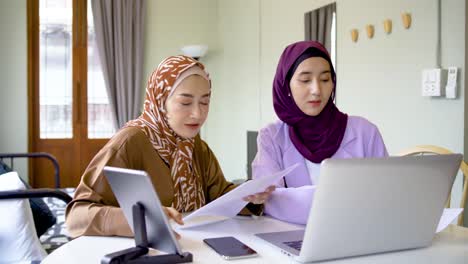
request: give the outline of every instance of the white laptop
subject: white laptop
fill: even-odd
[[[279,247],[281,251],[301,262],[309,262],[333,259],[429,246],[433,238],[462,158],[462,154],[440,155],[380,158],[368,159],[327,159],[322,162],[320,179],[315,195],[305,230],[256,234],[259,237]]]

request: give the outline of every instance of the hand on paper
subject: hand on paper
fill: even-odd
[[[182,214],[172,207],[162,207],[165,213],[169,220],[174,220],[177,224],[181,225],[185,224],[184,223],[182,219]],[[180,239],[181,237],[177,232],[173,231],[177,239]]]
[[[275,189],[276,188],[274,185],[270,185],[270,186],[266,188],[264,192],[255,193],[255,194],[244,197],[243,200],[254,204],[263,204],[270,196]]]
[[[260,204],[268,200],[275,189],[275,183],[281,180],[286,175],[296,168],[299,164],[294,164],[294,165],[273,174],[247,181],[225,194],[212,201],[188,215],[184,217],[184,221],[187,224],[182,228],[190,228],[191,224],[202,218],[208,218],[213,219],[214,216],[220,220],[234,217],[244,209],[249,202]],[[262,192],[257,192],[260,190],[266,190]],[[201,222],[209,223],[209,221],[203,221]],[[199,225],[200,221],[196,224]]]

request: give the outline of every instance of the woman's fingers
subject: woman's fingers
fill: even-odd
[[[272,185],[271,185],[268,187],[267,186],[266,192],[269,192],[271,194],[274,190],[275,192],[276,186]]]
[[[243,198],[244,200],[245,201],[256,204],[261,204],[265,202],[276,188],[274,185],[272,185],[266,188],[264,192],[262,192],[247,196]]]
[[[181,225],[185,224],[184,223],[182,219],[182,214],[178,212],[175,208],[169,207],[163,207],[165,212],[168,217],[168,218],[172,219],[177,223]]]
[[[260,204],[265,203],[266,199],[267,201],[269,197],[270,198],[271,193],[274,191],[274,188],[264,192],[258,193],[244,197],[244,201],[256,204]]]
[[[163,207],[163,209],[165,213],[169,219],[172,219],[177,223],[181,225],[183,225],[182,216],[177,210],[171,207]],[[180,240],[181,238],[180,233],[179,235],[176,231],[172,230],[177,240]]]
[[[176,232],[177,231],[172,230],[177,240],[180,240],[181,239],[181,235]]]

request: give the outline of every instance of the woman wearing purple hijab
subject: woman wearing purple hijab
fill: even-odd
[[[320,43],[313,41],[302,41],[287,46],[282,55],[279,62],[273,84],[273,102],[275,111],[280,120],[268,125],[260,130],[258,137],[258,152],[252,165],[254,178],[270,175],[297,163],[300,165],[290,173],[286,175],[266,202],[264,210],[266,214],[285,221],[302,224],[306,224],[313,199],[315,187],[319,180],[320,164],[325,158],[348,158],[381,157],[388,156],[383,140],[376,126],[362,117],[350,116],[339,111],[334,102],[334,98],[336,86],[336,76],[328,52]]]

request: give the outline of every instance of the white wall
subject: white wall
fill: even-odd
[[[464,129],[464,140],[465,144],[464,151],[465,155],[464,158],[465,162],[468,162],[468,95],[467,91],[468,83],[467,73],[465,69],[464,79],[465,95],[465,107],[464,111],[465,115],[464,124],[465,128]],[[467,18],[468,12],[468,1],[465,0],[465,55],[465,66],[467,66],[468,64],[468,27],[466,26],[468,23],[468,16]],[[464,212],[464,226],[468,226],[468,208],[465,208]],[[468,177],[468,175],[465,176]]]
[[[465,110],[464,108],[465,117],[464,121],[465,125],[465,131],[464,136],[465,142],[465,146],[464,150],[467,155],[465,157],[465,161],[468,162],[468,92],[466,87],[468,87],[468,73],[465,68],[464,73],[464,82],[462,81],[458,82],[464,84],[465,89],[464,90],[465,96],[464,101],[465,99]],[[465,51],[464,55],[465,59],[465,66],[468,66],[468,0],[465,0],[465,24],[464,22],[465,28],[465,43],[464,41],[465,47]],[[468,216],[468,212],[465,211],[466,215]],[[467,222],[468,224],[468,220],[467,218]]]
[[[144,55],[144,85],[150,75],[157,67],[160,62],[165,58],[172,55],[182,54],[180,48],[185,45],[196,44],[205,44],[209,46],[209,52],[202,60],[210,70],[211,63],[219,56],[218,33],[218,29],[217,25],[218,21],[218,0],[152,0],[147,1],[146,14],[145,40]]]
[[[0,153],[11,152],[27,152],[28,148],[27,119],[27,37],[26,30],[27,26],[26,15],[26,0],[21,0],[17,1],[0,1],[0,32],[1,36],[0,47],[0,147]],[[15,161],[15,168],[23,178],[27,180],[27,163],[23,160]]]
[[[244,0],[238,1],[219,1],[218,17],[219,43],[222,48],[219,58],[219,67],[211,71],[213,81],[213,87],[209,118],[206,125],[206,139],[219,160],[227,179],[246,178],[246,130],[258,130],[260,112],[259,99],[259,43],[260,39],[259,30],[259,1]]]
[[[458,152],[463,152],[464,92],[455,100],[421,97],[421,69],[436,67],[437,8],[436,1],[411,1],[399,0],[384,4],[388,1],[363,0],[358,7],[351,1],[340,1],[337,8],[338,17],[338,77],[339,83],[337,97],[340,108],[346,112],[364,116],[377,123],[382,132],[390,153],[395,153],[404,148],[417,144],[433,144],[443,146]],[[464,51],[464,0],[459,0],[443,1],[442,46],[442,67],[456,66],[461,69],[461,84],[464,84],[464,56],[460,56]],[[410,11],[414,22],[408,31],[401,26],[400,12]],[[391,18],[393,22],[393,32],[387,36],[383,31],[382,22],[383,18]],[[376,30],[374,39],[368,39],[363,30],[366,23],[375,24]],[[349,34],[350,28],[360,28],[360,38],[356,44],[351,41]]]
[[[358,6],[352,1],[339,1],[337,6],[338,22],[338,66],[338,84],[337,101],[340,109],[348,113],[364,116],[378,125],[391,154],[396,154],[404,148],[421,144],[430,144],[443,146],[454,151],[464,153],[464,125],[466,118],[464,112],[464,77],[465,67],[464,56],[459,56],[465,52],[465,0],[442,1],[442,67],[455,66],[460,69],[461,96],[454,100],[421,97],[421,69],[437,67],[437,1],[410,1],[400,0],[389,2],[381,0],[362,0]],[[460,203],[462,179],[460,174],[456,181],[452,198],[455,206]],[[400,15],[404,11],[411,12],[413,22],[410,29],[406,30],[402,27]],[[393,32],[387,36],[383,31],[382,21],[385,17],[393,20]],[[368,39],[363,29],[368,22],[376,26],[374,39]],[[360,29],[359,41],[353,44],[348,33],[352,27]]]

